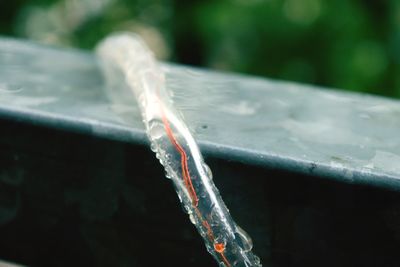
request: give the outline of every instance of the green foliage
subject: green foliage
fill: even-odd
[[[40,41],[69,45],[90,49],[103,37],[112,31],[121,30],[139,31],[145,37],[162,58],[182,63],[264,76],[268,77],[378,94],[400,98],[400,0],[373,1],[345,0],[326,1],[320,0],[222,0],[218,1],[204,0],[191,1],[167,0],[112,0],[97,12],[89,12],[75,20],[74,16],[83,10],[85,3],[107,2],[107,0],[37,0],[6,1],[2,10],[8,14],[0,22],[0,29],[3,34],[11,34],[36,39]]]

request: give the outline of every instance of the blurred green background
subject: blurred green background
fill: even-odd
[[[316,0],[199,0],[195,1],[161,0],[15,0],[0,2],[0,34],[32,39],[44,43],[92,49],[96,43],[110,32],[125,30],[138,32],[150,45],[160,59],[186,64],[294,81],[400,98],[400,0],[336,0],[332,1]]]

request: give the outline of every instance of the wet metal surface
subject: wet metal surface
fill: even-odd
[[[167,85],[204,151],[215,156],[258,165],[336,179],[347,183],[366,184],[400,190],[400,101],[371,96],[346,93],[290,83],[252,77],[189,69],[177,66],[166,65]],[[93,54],[72,50],[63,50],[41,46],[27,42],[2,38],[0,42],[0,116],[39,125],[68,130],[134,143],[146,143],[144,128],[134,99],[115,89],[111,93],[102,77],[98,62]],[[121,89],[124,85],[121,80]]]

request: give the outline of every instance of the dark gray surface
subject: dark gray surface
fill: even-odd
[[[400,102],[383,98],[325,90],[297,84],[243,76],[202,71],[166,65],[168,88],[173,92],[175,101],[201,144],[202,150],[218,157],[274,168],[327,177],[349,183],[368,184],[400,191]],[[147,143],[140,116],[133,98],[125,97],[119,103],[111,101],[95,57],[91,54],[74,50],[64,50],[45,47],[27,42],[2,38],[0,42],[0,116],[17,120],[134,143]],[[111,94],[120,99],[118,91]]]

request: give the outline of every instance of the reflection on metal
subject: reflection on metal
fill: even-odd
[[[0,260],[0,267],[22,267],[22,265],[18,265],[11,263],[3,261]]]
[[[202,150],[215,156],[263,166],[336,179],[347,183],[366,184],[399,190],[400,186],[400,111],[400,102],[393,100],[366,95],[353,94],[321,89],[297,84],[244,76],[189,69],[179,66],[165,65],[169,89],[173,91],[176,103],[184,109],[184,116],[198,137]],[[0,116],[18,120],[134,143],[146,142],[143,126],[135,101],[127,99],[125,105],[113,106],[104,89],[105,85],[95,57],[91,54],[73,50],[60,50],[9,39],[1,39],[0,47]]]

